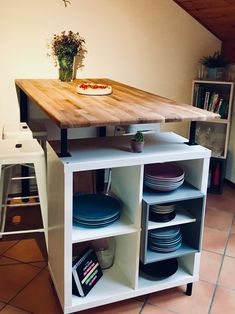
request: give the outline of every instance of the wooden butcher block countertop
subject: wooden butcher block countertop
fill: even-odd
[[[93,127],[113,125],[124,125],[144,123],[158,123],[184,121],[203,121],[218,118],[220,115],[168,99],[109,79],[103,78],[97,79],[81,79],[70,82],[64,82],[54,79],[19,79],[15,80],[16,85],[26,93],[26,95],[33,99],[36,103],[60,128]],[[105,84],[112,86],[112,93],[109,95],[101,96],[81,95],[76,92],[77,85],[84,82]]]

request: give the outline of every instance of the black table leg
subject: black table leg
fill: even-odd
[[[197,145],[196,141],[195,143],[196,128],[196,121],[191,121],[190,127],[189,142],[186,143],[191,146],[192,145]]]
[[[96,171],[96,191],[99,192],[103,192],[104,190],[104,184],[105,174],[105,170],[103,169],[101,169]],[[106,135],[106,127],[99,127],[98,130],[98,137],[105,137]]]
[[[19,97],[20,113],[20,121],[23,122],[27,122],[28,120],[28,100],[27,95],[23,92],[24,91],[20,89],[19,92]]]
[[[186,290],[186,294],[187,296],[191,296],[192,295],[192,291],[193,283],[188,283],[187,286]]]
[[[28,120],[28,100],[27,96],[24,92],[24,91],[20,89],[19,92],[19,96],[20,114],[20,121],[23,122],[27,122]],[[22,197],[29,196],[30,192],[30,181],[27,179],[23,179],[21,182],[21,191]],[[24,166],[22,166],[21,169],[21,176],[24,177],[28,177],[29,175],[29,168]],[[23,202],[28,202],[28,198],[22,198]]]
[[[61,157],[70,157],[71,155],[68,151],[68,138],[67,129],[61,129],[60,140],[60,153],[58,153],[58,156]]]

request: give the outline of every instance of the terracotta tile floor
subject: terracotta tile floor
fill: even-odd
[[[193,294],[190,298],[184,294],[185,286],[178,287],[144,296],[84,311],[78,313],[83,314],[174,314],[235,314],[235,190],[226,184],[222,195],[208,194],[204,233],[203,247],[200,272],[200,281],[193,285]],[[0,314],[61,314],[62,312],[47,269],[46,256],[43,238],[38,236],[34,238],[30,237],[25,239],[3,238],[0,242]]]

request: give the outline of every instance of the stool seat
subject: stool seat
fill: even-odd
[[[0,206],[0,238],[5,234],[10,234],[38,232],[44,232],[45,235],[46,245],[48,244],[48,221],[47,194],[46,165],[45,154],[43,149],[36,139],[8,139],[0,141]],[[40,229],[4,232],[5,227],[6,215],[7,210],[11,207],[8,203],[10,191],[10,184],[11,180],[23,180],[35,177],[37,186],[40,207],[43,224],[43,228]],[[12,177],[12,168],[16,165],[23,165],[34,170],[36,176],[30,176],[15,178]],[[23,202],[22,206],[27,206],[27,203]],[[24,199],[28,197],[21,197]]]
[[[27,141],[22,140],[18,139],[10,139],[8,140],[0,141],[0,160],[5,162],[12,163],[18,163],[16,164],[29,162],[31,161],[33,156],[40,156],[44,157],[44,152],[42,148],[38,143],[36,139],[27,140]]]
[[[33,134],[26,122],[21,122],[19,123],[10,123],[4,124],[3,129],[3,139],[12,139],[16,138],[21,139],[31,139],[33,138]]]

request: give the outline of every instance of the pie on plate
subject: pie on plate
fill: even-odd
[[[77,89],[77,93],[85,95],[107,95],[112,93],[112,87],[109,85],[104,84],[88,83],[82,83],[78,85]]]

